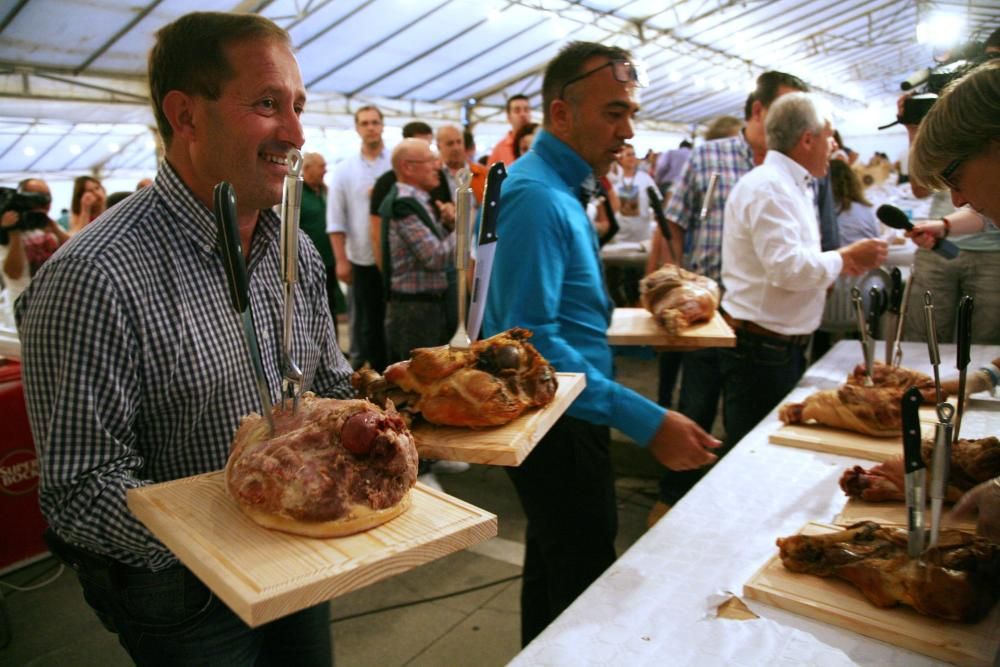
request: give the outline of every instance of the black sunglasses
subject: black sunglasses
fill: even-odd
[[[939,174],[942,181],[952,190],[958,190],[960,189],[958,184],[954,177],[955,173],[965,161],[965,158],[957,158],[959,159],[952,160]]]
[[[559,94],[560,99],[564,98],[565,91],[568,86],[589,76],[607,67],[611,68],[615,80],[621,83],[633,83],[639,87],[646,87],[649,83],[648,74],[644,65],[640,62],[621,59],[612,59],[567,81],[561,86]]]

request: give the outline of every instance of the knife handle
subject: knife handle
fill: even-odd
[[[974,307],[974,302],[973,297],[965,294],[962,298],[958,307],[957,320],[957,362],[956,366],[958,370],[962,370],[966,368],[970,361],[971,333],[971,323]]]
[[[919,414],[919,409],[923,401],[922,394],[916,386],[909,388],[903,395],[901,401],[901,411],[903,431],[902,439],[903,443],[905,472],[909,473],[926,467],[921,454],[922,435]]]
[[[890,289],[888,307],[889,311],[896,314],[900,313],[903,295],[903,283],[901,271],[899,267],[893,267],[890,273]]]
[[[248,294],[248,278],[238,228],[236,212],[236,196],[230,183],[223,181],[216,185],[213,193],[214,211],[217,229],[217,242],[227,276],[232,306],[240,314],[247,309],[249,303]]]
[[[649,201],[649,205],[652,210],[656,222],[661,234],[668,242],[672,240],[672,234],[663,210],[662,200],[655,186],[647,186],[647,194]]]

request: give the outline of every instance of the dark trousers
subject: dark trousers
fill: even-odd
[[[359,368],[367,362],[373,369],[381,373],[386,365],[386,344],[384,334],[385,307],[381,274],[376,266],[363,266],[352,263],[352,282],[351,297],[353,301],[353,318],[351,322],[352,352],[356,350],[350,361],[353,368]]]
[[[617,530],[617,518],[613,472],[609,455],[610,433],[607,427],[564,416],[557,422],[520,466],[506,469],[516,489],[527,519],[526,546],[521,597],[521,623],[522,645],[526,645],[535,637],[615,561],[614,541]]]
[[[678,411],[693,420],[706,431],[710,433],[715,420],[723,383],[718,349],[711,348],[675,354],[681,358],[682,375]],[[659,484],[659,495],[662,502],[672,505],[680,500],[705,473],[701,470],[680,471],[666,470],[661,477]],[[661,385],[664,377],[661,371]]]
[[[400,302],[392,300],[386,305],[385,334],[387,345],[387,360],[390,364],[410,358],[410,351],[416,348],[440,346],[448,343],[451,335],[446,326],[446,300],[442,297],[438,302]]]
[[[806,345],[795,345],[770,338],[738,332],[736,348],[720,350],[724,390],[724,418],[726,437],[723,447],[727,452],[762,420],[796,385],[804,373],[806,367],[805,352]]]
[[[117,633],[119,641],[137,665],[181,666],[186,665],[240,666],[333,665],[333,658],[328,604],[321,604],[253,629],[249,627],[238,617],[185,567],[177,566],[158,572],[125,566],[62,544],[53,551],[76,571],[86,600],[108,630]]]
[[[678,352],[663,352],[658,355],[659,378],[658,385],[658,404],[667,408],[671,407],[674,390],[681,367],[684,353]]]

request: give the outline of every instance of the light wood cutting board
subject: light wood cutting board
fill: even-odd
[[[475,429],[437,425],[421,422],[411,428],[419,455],[423,458],[461,461],[473,463],[509,466],[518,466],[531,452],[541,439],[568,408],[586,386],[586,376],[582,373],[557,373],[558,389],[552,401],[543,408],[528,411],[509,423],[498,427]]]
[[[906,503],[899,501],[871,502],[855,498],[848,498],[844,508],[839,514],[834,517],[833,523],[839,526],[848,526],[861,521],[874,521],[882,525],[905,528],[907,524]],[[942,528],[959,530],[967,532],[975,533],[976,525],[975,517],[968,517],[957,520],[951,520],[946,516],[952,505],[946,504],[942,514]],[[929,529],[930,523],[930,509],[928,505],[924,523]]]
[[[715,347],[736,347],[736,338],[734,333],[717,310],[709,322],[694,325],[673,336],[667,334],[666,330],[655,321],[651,313],[643,308],[616,308],[612,314],[612,321],[607,333],[609,344],[625,346],[650,346],[674,348],[679,350]]]
[[[796,424],[783,426],[769,436],[769,443],[852,457],[870,461],[883,462],[892,457],[902,456],[903,451],[901,437],[880,438],[820,425],[809,424],[805,425]],[[933,437],[934,427],[925,422],[922,425],[924,438]]]
[[[496,516],[453,497],[418,483],[410,493],[411,505],[402,515],[376,528],[347,537],[324,539],[301,537],[262,528],[245,516],[226,491],[222,470],[128,491],[128,508],[189,568],[251,628],[325,601],[497,536]]]
[[[961,665],[992,665],[1000,647],[1000,605],[995,606],[988,616],[978,624],[972,625],[932,618],[903,606],[887,609],[875,607],[851,584],[843,580],[790,572],[784,567],[777,553],[743,586],[745,596],[780,608],[938,659]],[[807,535],[840,530],[834,527],[810,522],[800,532]]]

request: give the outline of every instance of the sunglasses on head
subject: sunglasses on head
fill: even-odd
[[[562,86],[560,90],[559,98],[563,98],[565,90],[568,86],[589,76],[605,68],[611,68],[614,79],[620,83],[633,83],[639,87],[646,87],[649,83],[648,75],[645,66],[640,62],[623,59],[612,59],[600,65],[566,81]]]

